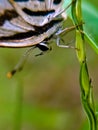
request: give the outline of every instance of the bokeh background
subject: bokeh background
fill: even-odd
[[[27,49],[20,49],[0,48],[0,130],[64,130],[66,129],[71,130],[75,129],[76,130],[88,130],[88,123],[87,118],[81,104],[80,94],[79,77],[79,64],[76,56],[75,49],[69,49],[61,48],[57,47],[55,43],[51,45],[53,50],[49,52],[42,56],[34,57],[35,54],[40,53],[37,49],[32,52],[28,58],[26,63],[22,71],[17,73],[10,79],[7,78],[6,75],[7,72],[13,69],[13,68],[17,63],[25,51]],[[94,98],[96,106],[96,110],[98,107],[98,86],[97,88],[98,80],[98,56],[93,50],[87,42],[86,44],[87,62],[90,76],[92,80],[94,94]],[[75,35],[74,31],[69,33],[69,34],[65,36],[65,43],[71,43],[72,46],[74,46]],[[65,26],[67,27],[72,25],[70,18],[65,22]],[[98,9],[98,2],[95,0],[87,0],[96,6]]]

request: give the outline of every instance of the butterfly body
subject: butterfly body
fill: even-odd
[[[57,46],[65,48],[69,48],[70,47],[66,45],[62,45],[59,43],[64,41],[60,38],[60,35],[67,31],[68,33],[67,29],[66,28],[62,30],[62,22],[67,18],[65,14],[66,9],[68,9],[72,3],[71,3],[64,9],[62,9],[62,3],[65,1],[63,0],[0,0],[0,47],[13,48],[17,48],[30,47],[24,54],[23,56],[13,69],[12,71],[8,72],[7,77],[10,78],[18,71],[20,71],[23,67],[26,60],[28,56],[33,49],[38,48],[41,50],[41,53],[34,55],[37,56],[42,55],[49,50],[51,50],[51,47],[48,47],[48,44],[54,40],[55,38]],[[73,28],[68,29],[68,30],[72,30]],[[64,12],[64,16],[63,14]]]
[[[17,48],[35,46],[42,42],[48,43],[46,42],[51,39],[55,34],[57,32],[58,32],[61,26],[61,22],[64,20],[61,14],[60,13],[62,10],[61,6],[63,1],[61,0],[8,0],[10,1],[4,0],[7,5],[5,9],[5,7],[2,7],[2,10],[0,14],[0,47],[13,47]]]

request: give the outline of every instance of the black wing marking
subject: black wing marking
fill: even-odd
[[[36,17],[33,16],[32,15],[32,19],[29,21],[32,22],[32,20],[36,22],[37,20],[38,24],[39,25],[32,25],[28,22],[28,17],[23,11],[23,15],[22,12],[21,14],[22,10],[21,6],[18,5],[12,0],[9,1],[12,2],[13,8],[9,3],[9,5],[6,10],[3,6],[2,9],[2,11],[0,13],[0,46],[3,47],[23,47],[32,46],[37,44],[52,36],[58,29],[60,27],[60,23],[62,20],[63,19],[57,20],[53,20],[46,22],[47,21],[47,17],[45,15],[45,18],[41,16],[39,17],[35,16]],[[43,21],[44,18],[43,26],[40,27],[40,25],[39,21]],[[50,10],[50,14],[54,12]],[[44,1],[45,5],[46,7],[46,3]],[[26,3],[24,4],[28,7]],[[35,0],[36,2],[37,4],[37,1]],[[21,4],[22,6],[24,5],[22,4]],[[35,20],[35,17],[37,18]],[[1,7],[0,9],[1,11]],[[53,9],[52,7],[51,9]],[[24,18],[25,16],[25,20]],[[29,18],[31,18],[30,16]],[[43,13],[42,14],[43,16]]]
[[[61,23],[60,23],[61,21],[57,21],[56,23],[56,21],[52,23],[49,25],[49,28],[44,26],[43,30],[39,29],[41,28],[36,27],[37,30],[41,30],[36,32],[34,31],[28,31],[24,33],[20,33],[12,35],[7,37],[8,36],[4,37],[4,36],[0,38],[0,46],[3,47],[13,47],[18,48],[16,47],[20,48],[23,47],[27,47],[35,45],[43,41],[47,40],[56,33],[59,29],[61,25]]]
[[[22,19],[10,4],[5,0],[1,3],[3,4],[0,3],[0,39],[2,39],[2,41],[5,37],[9,37],[8,39],[10,39],[10,37],[14,37],[17,35],[19,37],[18,35],[22,33],[27,33],[27,31],[33,30],[34,32],[34,30],[33,26],[30,25]]]
[[[58,0],[61,1],[57,3],[59,4],[54,4],[57,2],[53,2],[56,0],[43,0],[45,1],[34,0],[30,1],[32,0],[25,1],[25,0],[20,1],[22,0],[9,0],[11,4],[19,15],[28,23],[32,25],[38,26],[42,26],[48,23],[53,20],[55,16],[57,16],[62,9],[61,7],[63,0]]]

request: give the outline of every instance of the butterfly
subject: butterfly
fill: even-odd
[[[60,30],[62,26],[62,22],[63,22],[65,18],[61,15],[64,11],[64,9],[62,9],[62,3],[65,1],[61,0],[4,0],[2,1],[3,5],[0,5],[0,47],[16,48],[31,47],[25,54],[25,57],[31,52],[29,51],[37,47],[38,48],[42,51],[39,55],[44,54],[42,53],[48,50],[52,50],[48,46],[49,41],[54,38],[57,38],[57,45],[59,45],[59,34],[63,32],[64,31],[60,31]],[[23,64],[26,58],[24,58],[23,58],[21,62],[10,72],[10,76],[9,77],[15,73],[16,71],[20,69],[21,64]]]

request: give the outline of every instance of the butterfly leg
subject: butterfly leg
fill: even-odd
[[[48,45],[43,42],[44,43],[40,43],[35,46],[32,47],[27,50],[22,57],[18,63],[18,65],[17,63],[13,70],[7,73],[7,77],[10,78],[17,72],[22,70],[25,63],[27,59],[27,58],[31,52],[31,51],[37,47],[38,48],[42,51],[41,53],[34,55],[37,56],[42,55],[49,50],[50,50],[52,49],[48,47]]]
[[[80,23],[79,25],[75,25],[70,27],[68,27],[62,30],[59,30],[56,34],[56,36],[58,36],[62,34],[64,34],[64,35],[71,31],[75,30],[76,28],[84,24],[84,22]],[[81,34],[82,33],[84,32],[80,30]]]
[[[18,65],[17,63],[13,70],[7,73],[7,77],[10,78],[18,71],[22,70],[25,63],[27,59],[27,58],[31,52],[32,50],[36,48],[36,46],[32,46],[34,47],[29,48],[24,54],[21,58],[19,62],[18,61]]]
[[[60,43],[61,40],[60,37],[58,37],[56,43],[58,47],[65,48],[76,48],[72,46],[67,45],[69,44],[65,45]],[[63,42],[64,42],[64,41],[63,40]]]
[[[66,28],[62,30],[61,29],[59,30],[58,31],[55,35],[56,37],[56,43],[58,47],[65,48],[76,48],[72,46],[69,46],[69,42],[68,44],[64,44],[64,41],[64,40],[60,38],[60,35],[63,35],[61,34],[65,35],[69,32],[75,29],[77,27],[75,26],[71,26],[73,27]],[[63,44],[61,44],[61,40],[62,42]]]
[[[64,45],[60,44],[60,43],[62,39],[61,40],[60,35],[65,35],[69,32],[74,30],[75,29],[79,26],[82,26],[80,25],[84,23],[82,23],[79,25],[73,26],[66,28],[62,30],[59,30],[55,35],[57,38],[57,42],[56,40],[57,46],[64,48],[73,48],[78,50],[78,49],[72,46],[67,45],[69,44],[66,45],[62,44]],[[82,31],[81,33],[83,33]],[[80,31],[81,31],[81,30],[80,29]],[[63,42],[64,44],[64,41]]]

